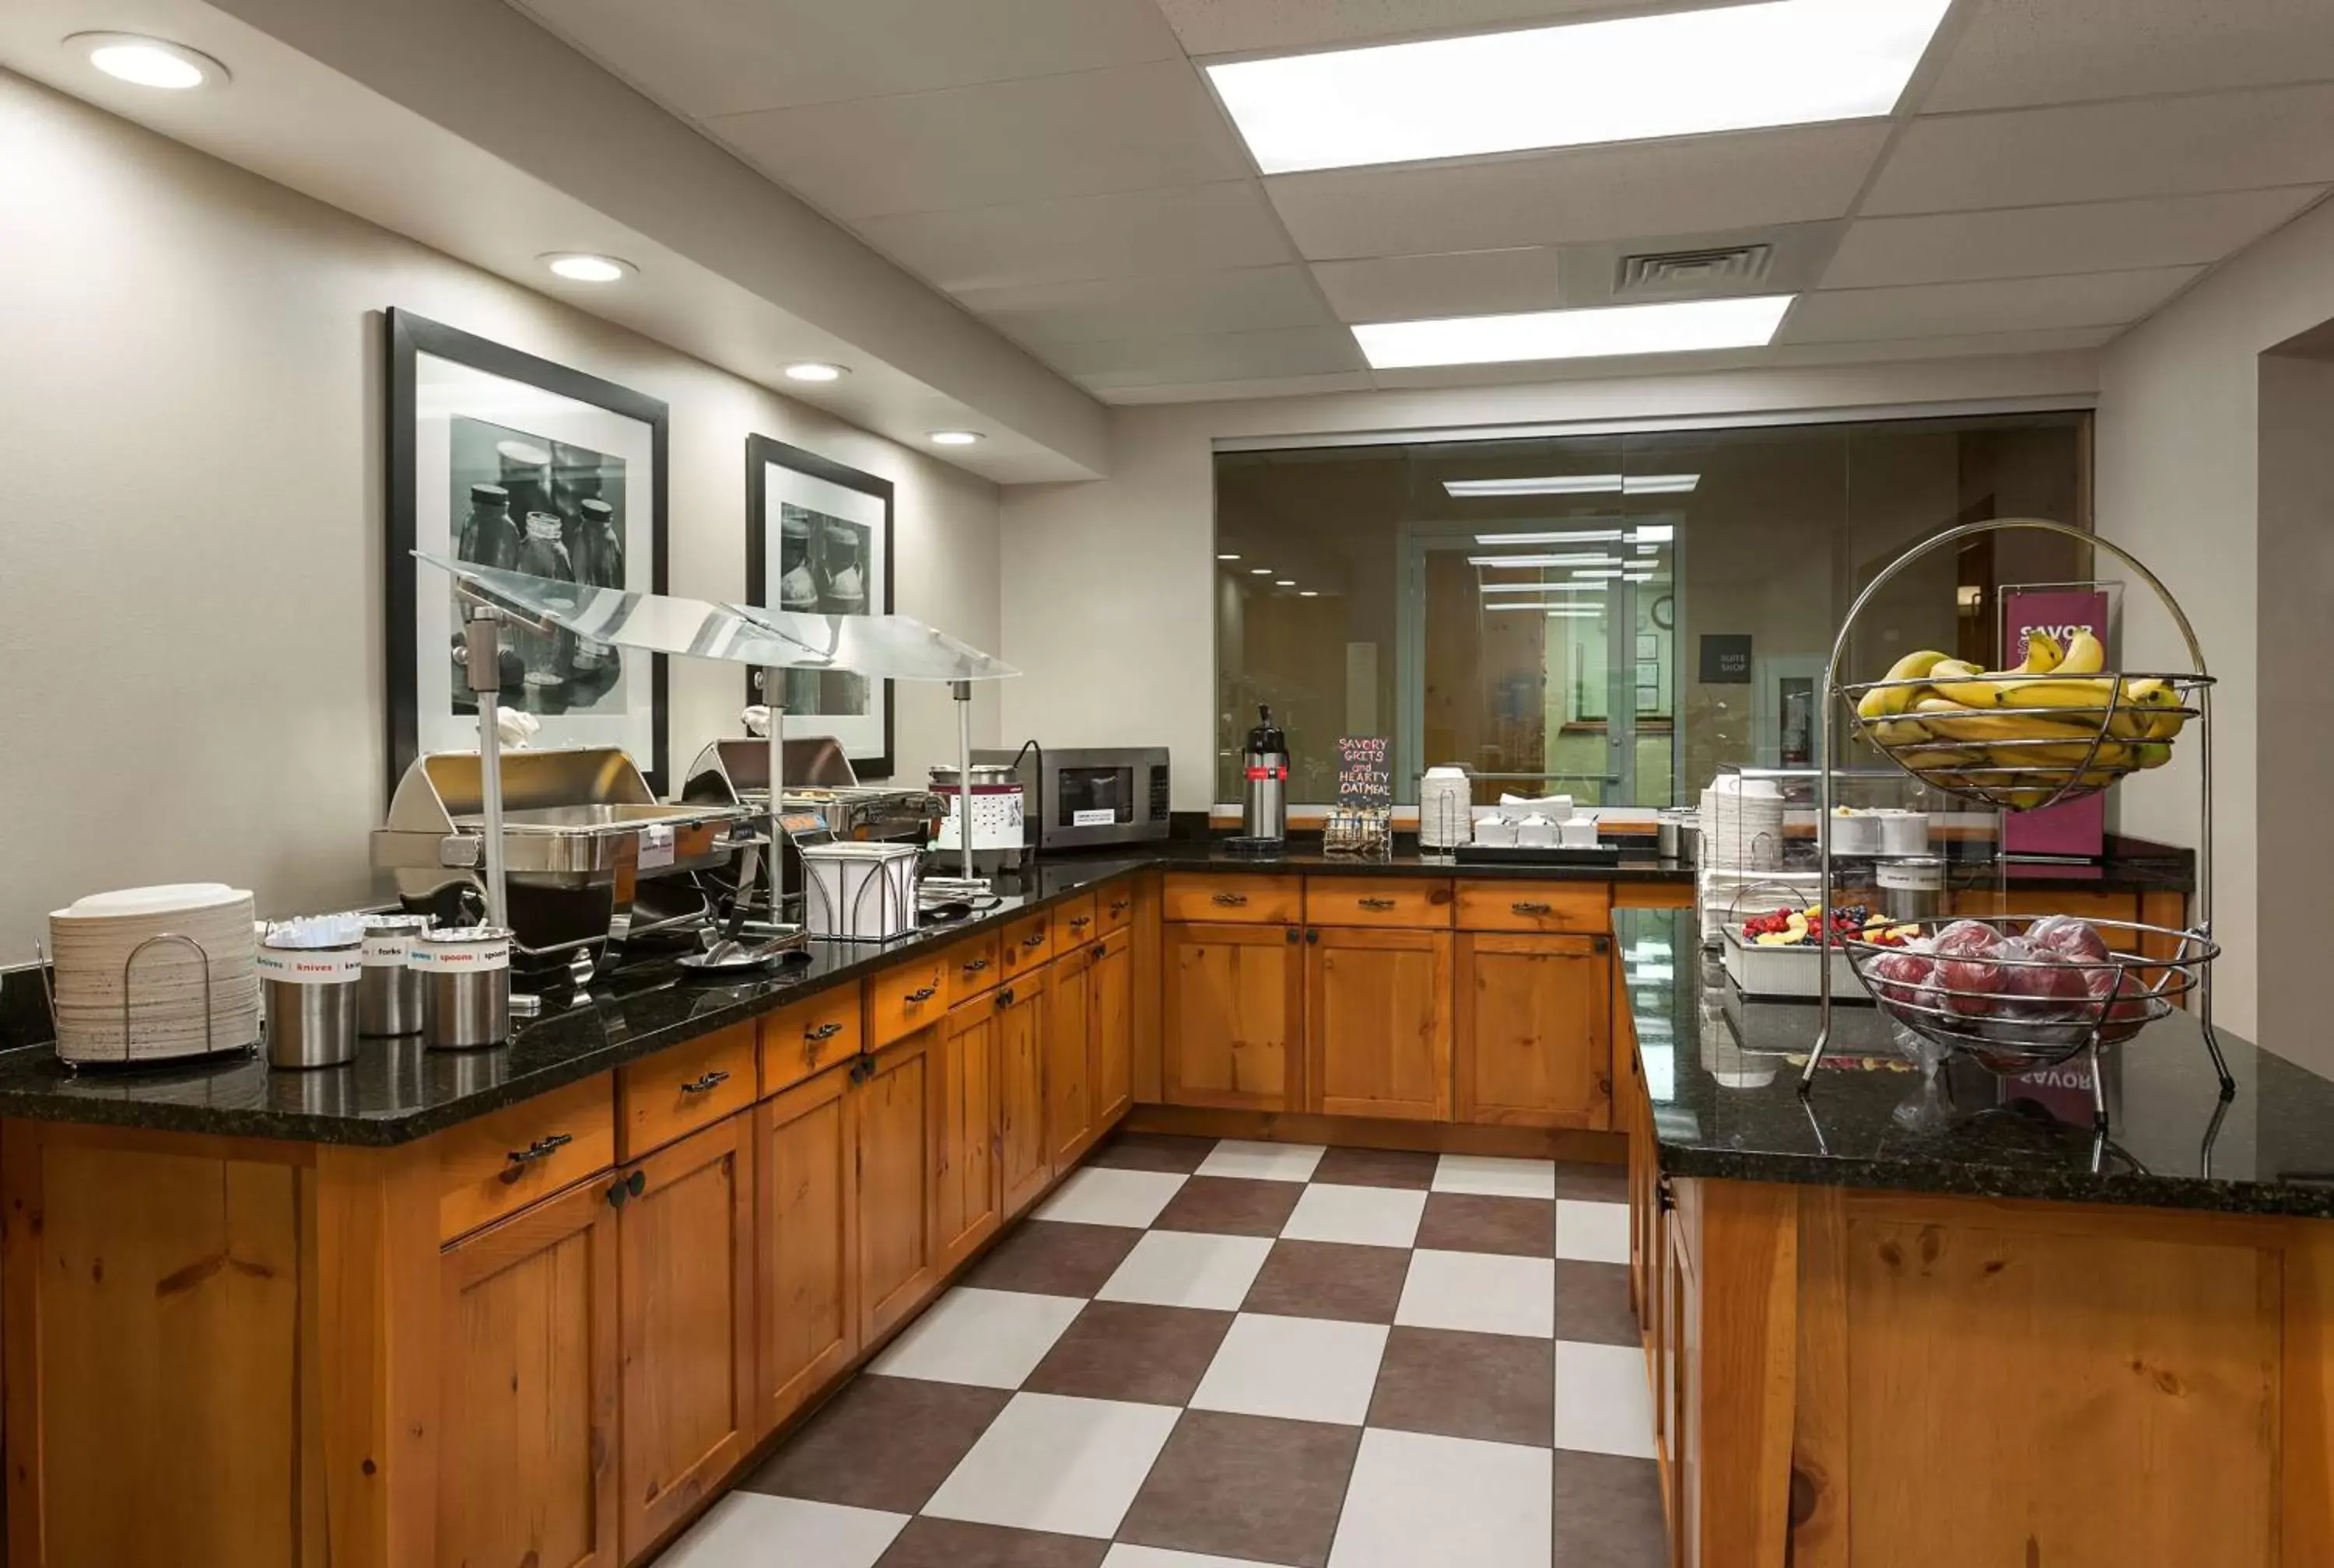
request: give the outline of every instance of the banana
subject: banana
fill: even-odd
[[[1982,758],[1982,754],[1974,748],[1954,747],[1928,747],[1900,752],[1895,755],[1900,763],[1917,773],[1927,774],[1956,770]]]
[[[2062,678],[2057,675],[2041,679],[1999,683],[1999,698],[1995,706],[2011,708],[2060,707],[2073,709],[2105,710],[2116,700],[2116,682],[2106,678]]]
[[[2029,767],[2046,765],[2078,766],[2088,765],[2099,768],[2120,767],[2128,758],[2128,748],[2120,741],[2100,740],[2095,753],[2088,736],[2085,740],[1989,748],[1989,755],[1997,765],[2007,767]]]
[[[1929,729],[1918,720],[1910,718],[1883,718],[1869,726],[1875,737],[1885,746],[1898,746],[1914,744],[1929,738]]]
[[[2160,766],[2170,760],[2172,747],[2168,743],[2161,741],[2142,741],[2132,746],[2133,756],[2137,768],[2147,769]]]
[[[1940,697],[1966,707],[1989,707],[1996,705],[1997,687],[1985,672],[1968,663],[1958,659],[1946,659],[1934,666],[1930,672],[1931,688]],[[1918,707],[1916,702],[1909,706]]]
[[[2038,739],[2088,743],[2097,733],[2095,726],[2059,722],[2038,715],[1986,713],[1943,697],[1927,697],[1914,705],[1914,715],[1934,733],[1949,738],[1977,743]]]
[[[1912,686],[1884,685],[1866,691],[1858,700],[1856,710],[1862,718],[1879,718],[1904,712],[1921,688]],[[1893,665],[1885,679],[1889,682],[1921,680],[1949,656],[1938,651],[1926,649],[1907,654]]]
[[[2054,673],[2061,677],[2073,677],[2098,674],[2105,666],[2105,651],[2098,639],[2089,630],[2077,630],[2067,645],[2063,658],[2057,665]]]

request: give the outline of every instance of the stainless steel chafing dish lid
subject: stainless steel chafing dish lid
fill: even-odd
[[[930,790],[889,784],[861,784],[834,736],[806,736],[786,740],[786,804],[789,814],[817,812],[828,831],[840,838],[927,836],[931,822],[946,814],[946,803]],[[692,765],[682,792],[686,802],[744,802],[763,812],[767,810],[768,746],[766,739],[730,736],[709,743]]]
[[[626,867],[646,878],[722,865],[735,853],[735,839],[751,834],[751,813],[734,803],[664,804],[656,802],[635,765],[619,747],[585,747],[507,752],[502,756],[506,866],[512,880],[535,886],[575,889],[612,883]],[[400,894],[420,898],[482,865],[480,758],[474,753],[425,754],[410,765],[392,798],[387,825],[371,835],[374,866],[395,871]]]

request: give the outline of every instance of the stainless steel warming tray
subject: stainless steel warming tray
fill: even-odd
[[[932,822],[947,813],[946,803],[931,790],[859,784],[846,756],[832,736],[790,738],[785,742],[786,803],[791,833],[816,831],[799,819],[813,813],[836,840],[924,842],[930,836]],[[709,742],[692,764],[683,787],[683,802],[691,804],[734,803],[761,813],[767,811],[769,768],[767,743],[763,739],[731,737]]]

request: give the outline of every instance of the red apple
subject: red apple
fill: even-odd
[[[2057,913],[2036,920],[2024,934],[2024,939],[2036,949],[2059,955],[2081,963],[2104,963],[2111,957],[2108,944],[2093,925],[2077,917]]]

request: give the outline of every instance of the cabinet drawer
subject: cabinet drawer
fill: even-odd
[[[1099,935],[1105,936],[1131,926],[1135,890],[1133,882],[1130,878],[1101,890],[1096,893]]]
[[[1305,882],[1306,919],[1307,925],[1342,927],[1448,928],[1452,921],[1452,882],[1441,879],[1339,877],[1308,877]]]
[[[1163,918],[1170,921],[1295,924],[1302,918],[1302,882],[1297,876],[1234,873],[1222,875],[1173,874],[1165,880]]]
[[[993,930],[952,946],[947,952],[947,1003],[951,1005],[995,988],[1002,980],[1001,933]]]
[[[862,1010],[857,986],[840,986],[774,1014],[760,1021],[760,1095],[767,1097],[782,1092],[860,1051]]]
[[[1457,884],[1456,907],[1458,927],[1472,930],[1595,934],[1610,928],[1610,886],[1601,882],[1461,881]]]
[[[616,1140],[612,1074],[604,1073],[449,1130],[439,1137],[440,1241],[453,1239],[614,1165]]]
[[[620,1158],[632,1160],[752,1104],[757,1098],[756,1024],[748,1021],[617,1070]]]
[[[1053,951],[1065,954],[1075,948],[1091,944],[1098,935],[1096,897],[1089,893],[1066,899],[1054,906],[1051,911],[1051,937]]]
[[[1001,965],[1006,978],[1026,974],[1044,965],[1052,956],[1051,911],[1040,910],[1006,926],[1000,934]]]
[[[948,1007],[947,987],[953,965],[951,954],[938,953],[905,961],[868,981],[864,1049],[873,1052],[904,1038],[943,1016]]]

